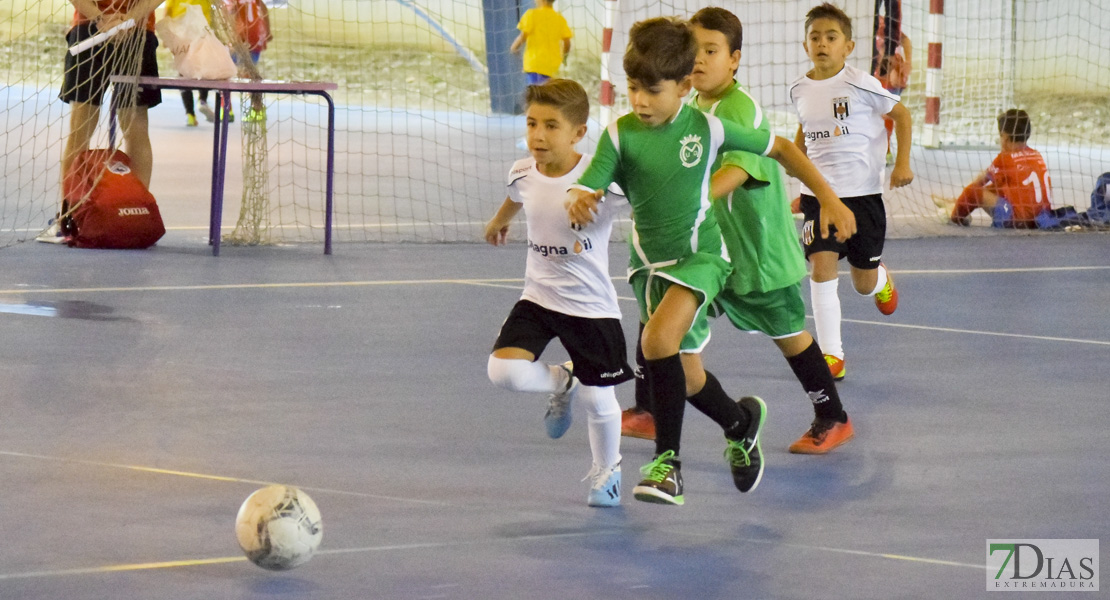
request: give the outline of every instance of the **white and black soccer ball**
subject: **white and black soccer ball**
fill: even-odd
[[[282,485],[272,485],[253,492],[244,502],[238,512],[235,529],[238,542],[248,559],[260,567],[275,571],[292,569],[305,563],[312,557],[319,546],[322,536],[322,522],[320,513],[314,501],[304,492],[294,487]]]

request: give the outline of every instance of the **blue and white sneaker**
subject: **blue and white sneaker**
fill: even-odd
[[[601,467],[594,465],[583,481],[590,481],[591,485],[588,495],[588,506],[595,507],[612,507],[619,506],[621,501],[621,469],[619,462],[611,467]]]
[[[57,219],[49,219],[47,228],[36,236],[36,241],[55,244],[66,244],[67,238],[62,232]]]
[[[548,436],[553,439],[561,438],[571,426],[572,419],[571,404],[577,392],[579,382],[573,375],[573,364],[569,361],[559,366],[566,372],[568,378],[565,388],[561,391],[550,395],[548,399],[549,403],[548,409],[544,416],[544,422]]]

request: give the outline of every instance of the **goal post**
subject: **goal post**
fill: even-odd
[[[274,38],[261,57],[260,72],[268,80],[335,81],[341,87],[336,91],[335,230],[336,242],[481,242],[484,225],[504,198],[508,166],[527,153],[517,146],[524,132],[524,118],[494,105],[514,101],[511,90],[498,101],[491,58],[511,56],[500,45],[512,37],[527,0],[267,0]],[[912,73],[901,100],[913,116],[912,185],[887,192],[891,236],[952,235],[970,231],[947,225],[933,198],[952,199],[997,153],[996,115],[1011,106],[1028,110],[1033,122],[1032,146],[1044,154],[1052,177],[1055,203],[1085,209],[1097,177],[1110,166],[1110,14],[1098,0],[980,0],[901,0],[902,31],[912,39]],[[790,82],[812,67],[802,48],[805,13],[817,3],[812,0],[557,0],[555,5],[574,31],[571,52],[558,75],[581,82],[593,99],[589,132],[578,149],[591,153],[603,127],[628,108],[621,62],[629,28],[637,19],[667,15],[687,17],[706,5],[721,5],[737,14],[745,28],[738,78],[760,103],[775,133],[792,140],[798,123],[787,94]],[[63,35],[72,15],[72,4],[55,0],[9,0],[0,4],[0,114],[4,197],[0,202],[0,247],[33,238],[57,211],[60,161],[69,108],[56,99],[62,78]],[[323,145],[320,111],[297,101],[267,98],[266,146],[251,146],[247,156],[229,156],[229,170],[267,156],[268,213],[245,212],[269,232],[271,242],[319,241],[323,219],[318,195],[323,168],[317,156]],[[850,63],[869,72],[877,0],[835,0],[852,18],[857,42]],[[159,173],[169,154],[154,137],[155,167],[151,188],[161,204],[187,201],[186,190],[167,188]],[[182,114],[177,99],[169,94],[154,112]],[[168,50],[159,47],[160,71],[175,75]],[[287,161],[300,161],[303,175],[290,176]],[[511,229],[513,239],[523,239],[523,222]],[[491,38],[488,24],[496,20],[501,35]],[[615,229],[614,240],[629,233],[624,223]],[[207,189],[208,181],[198,181],[192,196]],[[515,67],[497,67],[513,80]],[[227,198],[239,197],[241,190],[228,188]]]
[[[987,167],[999,149],[996,116],[1010,108],[1027,109],[1033,121],[1032,146],[1043,153],[1053,182],[1055,203],[1085,209],[1097,177],[1110,166],[1110,74],[1110,13],[1091,1],[1059,2],[1048,0],[984,0],[975,3],[938,0],[901,0],[901,31],[912,39],[912,72],[901,99],[913,117],[913,146],[910,159],[916,180],[908,187],[886,191],[890,236],[957,235],[978,231],[949,226],[946,211],[936,205],[954,200],[964,186]],[[802,48],[805,14],[815,2],[754,0],[721,5],[737,14],[744,26],[742,56],[737,78],[761,104],[776,134],[793,140],[798,120],[786,93],[790,82],[812,68]],[[636,20],[653,16],[689,16],[700,7],[718,3],[686,1],[607,0],[604,23],[614,22],[611,51],[598,58],[613,90],[613,102],[606,102],[609,87],[603,81],[598,91],[602,107],[612,106],[611,116],[601,113],[603,123],[627,110],[621,61],[628,27]],[[838,0],[853,22],[855,48],[847,62],[870,73],[877,0]],[[975,224],[989,223],[985,215],[977,213]]]

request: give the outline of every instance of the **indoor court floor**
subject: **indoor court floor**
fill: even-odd
[[[985,598],[987,538],[1097,538],[1110,541],[1110,404],[1106,401],[1110,358],[1110,237],[1104,234],[1007,235],[889,241],[884,258],[902,295],[898,312],[885,318],[841,276],[848,377],[838,387],[856,428],[856,439],[824,457],[790,455],[785,447],[807,429],[813,411],[773,343],[717,322],[704,361],[731,394],[759,394],[770,406],[763,442],[766,471],[760,487],[746,495],[733,489],[718,428],[693,409],[687,412],[683,450],[686,505],[677,507],[643,504],[630,497],[653,444],[625,438],[623,506],[613,509],[587,508],[584,476],[590,467],[584,412],[562,440],[547,439],[542,426],[545,398],[497,390],[486,378],[486,357],[500,324],[521,292],[525,245],[496,249],[482,244],[338,244],[330,257],[317,245],[224,248],[217,258],[194,231],[174,231],[148,251],[92,251],[25,242],[2,251],[0,277],[0,599],[450,599]],[[265,572],[243,559],[232,532],[236,511],[248,494],[270,481],[300,486],[318,502],[325,523],[322,549],[307,565],[286,573]],[[621,275],[628,250],[614,242],[612,263],[630,342],[635,331],[635,304]],[[561,363],[566,353],[555,343],[542,358]],[[631,405],[631,384],[617,390],[623,407]]]

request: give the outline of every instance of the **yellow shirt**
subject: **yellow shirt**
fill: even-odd
[[[165,5],[166,17],[175,18],[183,15],[186,11],[186,5],[196,5],[201,7],[204,13],[206,20],[211,24],[211,1],[205,0],[166,0]]]
[[[562,41],[570,39],[573,35],[564,17],[550,6],[527,10],[518,24],[518,29],[526,35],[525,49],[523,56],[523,68],[525,72],[536,73],[554,78],[562,62]]]

